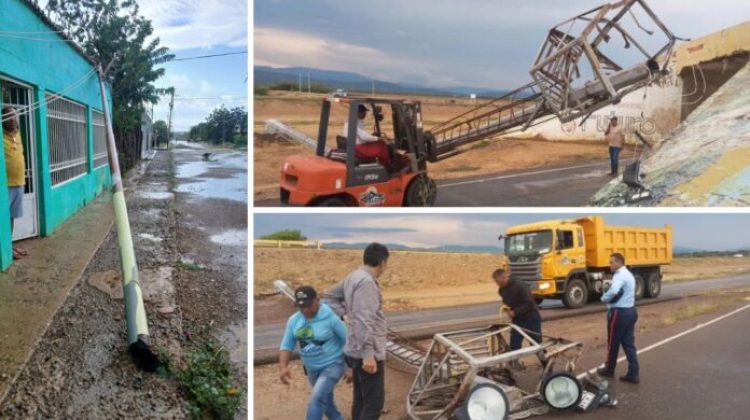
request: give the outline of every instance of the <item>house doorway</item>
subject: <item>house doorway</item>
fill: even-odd
[[[19,113],[20,131],[24,149],[24,156],[26,165],[25,178],[26,183],[24,191],[23,206],[23,215],[21,219],[16,219],[12,237],[13,241],[39,236],[37,185],[35,127],[34,120],[36,107],[33,102],[33,91],[32,87],[0,77],[0,87],[3,106],[11,106]]]

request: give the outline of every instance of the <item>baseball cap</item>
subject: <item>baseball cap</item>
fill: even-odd
[[[295,302],[296,306],[304,308],[310,306],[313,302],[316,297],[317,297],[317,293],[313,287],[309,286],[303,286],[295,289]]]
[[[358,112],[367,112],[368,110],[366,106],[362,104],[359,104],[358,107]]]

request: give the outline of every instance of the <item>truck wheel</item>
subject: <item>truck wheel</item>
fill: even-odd
[[[425,174],[420,174],[412,179],[407,188],[404,198],[404,205],[410,207],[430,207],[434,205],[437,193],[437,187],[435,181]]]
[[[573,309],[582,307],[588,300],[589,291],[586,285],[581,279],[576,278],[568,281],[565,289],[565,293],[563,296],[563,302],[566,307]]]
[[[315,206],[320,207],[347,207],[348,205],[344,199],[340,197],[329,197],[321,200],[317,202]]]
[[[645,283],[642,275],[640,274],[636,274],[634,275],[635,283],[635,300],[640,300],[644,295],[644,289]]]
[[[654,272],[649,275],[647,280],[645,289],[644,290],[644,296],[648,298],[655,298],[659,296],[661,291],[661,277],[658,272]]]

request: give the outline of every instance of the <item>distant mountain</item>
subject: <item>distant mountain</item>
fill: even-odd
[[[704,250],[696,248],[691,247],[677,246],[673,246],[673,255],[688,254],[695,253],[704,252]]]
[[[309,71],[310,83],[314,85],[324,85],[332,91],[339,89],[356,92],[371,92],[373,88],[373,79],[356,73],[316,69],[303,67],[276,68],[265,66],[254,66],[254,84],[259,87],[266,87],[282,83],[289,83],[296,85],[301,82],[303,91],[307,86]],[[374,80],[375,93],[405,93],[429,95],[450,96],[456,95],[467,96],[472,93],[485,97],[497,97],[508,92],[504,90],[498,90],[494,91],[482,88],[462,86],[437,88],[407,83],[400,84],[378,80]]]
[[[435,252],[458,253],[501,253],[502,249],[498,247],[488,246],[474,246],[452,245],[448,245],[436,247],[423,248],[419,247],[411,247],[400,244],[387,243],[386,246],[391,250],[422,252]],[[334,249],[365,249],[369,243],[354,243],[332,242],[323,244],[323,248]]]

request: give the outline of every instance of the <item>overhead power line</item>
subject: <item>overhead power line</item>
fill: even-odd
[[[232,100],[247,99],[247,96],[237,97],[233,96],[229,97],[230,96],[206,97],[179,97],[177,96],[173,99],[178,100],[213,100],[217,99],[226,100]]]
[[[231,52],[218,54],[198,56],[187,57],[181,58],[175,58],[169,61],[171,62],[178,61],[184,61],[209,58],[226,56],[235,55],[246,54],[249,52],[246,50],[242,51]]]

